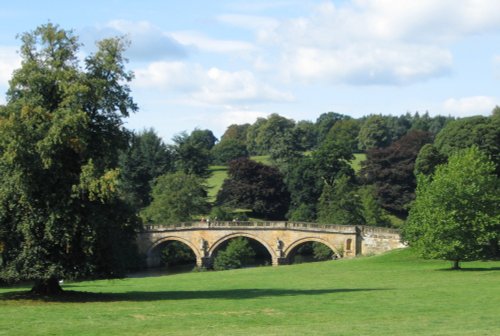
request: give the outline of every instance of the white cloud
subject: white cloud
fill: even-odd
[[[8,87],[8,83],[12,76],[14,70],[20,67],[21,63],[21,59],[17,52],[17,48],[13,47],[4,46],[0,46],[0,104],[5,104],[6,100],[5,93]]]
[[[145,68],[134,69],[135,77],[133,84],[141,88],[167,90],[191,91],[196,89],[203,75],[203,70],[201,66],[178,61],[173,61],[171,62],[165,61],[151,63]]]
[[[471,96],[473,97],[454,98],[450,98],[443,102],[443,106],[444,110],[448,113],[455,116],[459,117],[463,117],[475,115],[489,115],[493,109],[498,103],[498,101],[496,98],[487,96]]]
[[[215,67],[207,69],[198,64],[178,62],[155,62],[144,68],[135,70],[136,78],[133,84],[140,88],[163,90],[176,90],[184,93],[184,102],[190,104],[224,105],[267,102],[288,102],[294,99],[293,95],[278,90],[256,78],[252,72],[244,70],[240,71],[225,71]]]
[[[205,51],[219,53],[246,52],[253,51],[256,47],[252,44],[244,41],[212,39],[198,32],[188,31],[181,32],[175,32],[171,35],[178,41],[184,45],[189,46],[193,46],[198,49]]]
[[[354,0],[353,5],[346,8],[346,12],[352,21],[364,24],[356,30],[364,30],[369,35],[377,39],[402,40],[440,42],[446,42],[461,37],[466,34],[478,34],[496,30],[500,25],[496,14],[500,9],[500,2],[496,0],[442,0],[438,1],[432,0],[406,1],[380,0]]]
[[[270,19],[260,18],[252,25],[251,18],[227,15],[218,18],[226,23],[239,27],[253,28],[258,42],[264,45],[266,49],[274,49],[274,53],[256,55],[256,69],[270,69],[274,63],[274,68],[279,68],[287,80],[316,81],[356,84],[409,84],[452,73],[453,57],[450,46],[468,35],[496,32],[500,27],[500,22],[494,14],[500,12],[500,0],[464,0],[460,1],[444,0],[397,1],[389,0],[353,0],[336,5],[331,1],[326,1],[304,16],[286,20],[277,23]]]
[[[197,101],[205,102],[211,104],[219,104],[239,102],[280,102],[284,101],[288,102],[293,100],[293,96],[289,93],[282,92],[273,88],[269,85],[261,82],[249,71],[240,71],[230,72],[221,70],[217,68],[211,68],[206,73],[205,81],[199,90],[191,95]]]
[[[85,45],[89,46],[93,45],[94,41],[109,37],[120,36],[125,36],[130,40],[131,44],[124,54],[132,61],[151,61],[165,59],[179,59],[187,57],[187,52],[184,47],[169,34],[164,32],[147,21],[139,21],[113,20],[104,25],[84,30],[81,35]]]
[[[383,47],[379,46],[359,45],[338,49],[327,50],[315,48],[300,48],[290,52],[284,56],[282,63],[288,77],[301,79],[309,81],[322,80],[337,83],[362,84],[406,84],[445,74],[450,71],[452,60],[451,54],[445,50],[431,47],[403,45]]]
[[[8,85],[8,81],[11,79],[13,71],[17,68],[19,68],[21,64],[21,59],[17,52],[18,48],[12,47],[0,46],[0,87],[4,86],[7,87]]]

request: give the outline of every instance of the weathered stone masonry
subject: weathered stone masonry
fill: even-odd
[[[179,241],[190,247],[194,252],[198,266],[211,267],[214,255],[219,246],[229,239],[237,237],[246,237],[256,240],[266,248],[271,256],[273,265],[287,264],[294,249],[303,243],[315,241],[322,243],[331,248],[337,257],[351,258],[357,255],[378,254],[392,249],[404,247],[400,240],[399,230],[385,228],[354,225],[350,226],[342,225],[328,225],[309,223],[281,222],[192,222],[169,226],[156,225],[146,226],[138,235],[138,245],[140,253],[146,256],[148,267],[158,266],[160,262],[159,253],[163,244],[169,241]]]

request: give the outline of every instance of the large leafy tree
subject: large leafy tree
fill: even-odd
[[[273,146],[270,150],[270,157],[273,162],[282,170],[286,170],[288,168],[285,166],[291,163],[298,158],[302,157],[304,149],[300,143],[300,139],[295,129],[291,129],[286,131],[282,136],[276,139]]]
[[[186,174],[182,172],[170,173],[160,176],[156,181],[151,192],[152,200],[151,204],[140,213],[145,222],[157,224],[173,224],[192,220],[193,216],[202,214],[208,212],[207,193],[204,184],[204,179],[194,175]]]
[[[390,226],[390,221],[385,210],[381,207],[376,198],[376,191],[374,185],[369,185],[358,188],[357,193],[359,195],[361,204],[361,214],[363,218],[365,225],[380,226]]]
[[[359,149],[364,150],[375,148],[380,148],[388,146],[391,142],[391,137],[390,130],[387,124],[387,119],[380,115],[372,115],[367,118],[362,125],[359,132],[358,138],[358,142]]]
[[[317,167],[311,156],[303,156],[289,164],[285,176],[285,181],[290,194],[290,208],[287,217],[289,220],[298,221],[312,222],[316,220],[316,206],[323,187],[324,182],[319,175]]]
[[[362,205],[359,196],[357,195],[355,187],[348,176],[343,175],[336,178],[332,185],[325,183],[322,193],[319,199],[318,210],[318,221],[321,223],[348,225],[364,224],[364,220],[362,216]]]
[[[301,148],[305,150],[312,150],[317,144],[317,130],[314,123],[310,121],[306,121],[302,120],[297,122],[294,129],[294,133]]]
[[[248,152],[245,144],[233,139],[227,139],[229,140],[224,140],[218,143],[212,148],[211,152],[212,162],[216,164],[227,165],[231,161],[243,157],[248,157]]]
[[[439,152],[434,145],[429,143],[424,145],[419,152],[415,162],[415,167],[414,169],[415,175],[424,174],[428,175],[433,173],[436,167],[441,164],[446,163],[447,157]]]
[[[319,178],[325,183],[332,185],[334,180],[338,177],[344,175],[351,177],[354,176],[354,171],[349,163],[355,158],[349,144],[342,141],[338,138],[332,137],[327,137],[314,152],[313,151],[311,156],[314,162],[316,169],[318,178]]]
[[[367,158],[362,164],[361,174],[365,185],[373,184],[376,189],[377,196],[383,208],[401,217],[407,217],[407,206],[414,198],[414,193],[416,186],[416,179],[414,173],[415,161],[420,150],[424,144],[431,142],[432,138],[431,133],[415,130],[410,132],[406,135],[386,148],[373,148],[367,152]]]
[[[211,152],[213,163],[217,164],[226,165],[231,161],[242,157],[246,157],[249,155],[246,142],[249,124],[237,125],[232,123],[226,130],[221,139],[211,150]]]
[[[349,119],[351,117],[334,112],[328,112],[320,115],[317,119],[315,123],[316,131],[318,137],[317,142],[318,145],[324,141],[328,134],[331,128],[339,121]]]
[[[304,156],[296,160],[287,166],[288,169],[285,174],[285,181],[291,197],[289,213],[287,215],[288,219],[296,221],[307,221],[311,222],[316,220],[316,208],[318,200],[321,194],[324,183],[323,179],[319,175],[318,169],[312,157],[308,156]]]
[[[434,144],[441,154],[448,156],[452,154],[457,150],[466,148],[475,145],[490,156],[496,167],[497,174],[500,175],[500,116],[494,111],[493,115],[488,117],[478,116],[465,118],[452,121],[446,124],[446,125],[437,136]]]
[[[97,51],[85,59],[83,69],[77,59],[79,45],[77,37],[53,24],[46,24],[31,32],[21,35],[22,45],[20,52],[22,59],[21,67],[14,72],[7,95],[7,103],[0,116],[0,235],[2,262],[0,276],[7,281],[30,280],[35,282],[33,291],[50,294],[59,292],[58,279],[88,276],[116,276],[123,272],[135,239],[134,229],[137,222],[119,196],[117,163],[119,149],[126,145],[126,137],[122,127],[122,118],[137,109],[126,84],[133,76],[125,70],[123,54],[125,43],[120,39],[109,39],[99,42]]]
[[[352,178],[355,173],[348,162],[354,158],[351,149],[348,144],[333,136],[328,136],[319,147],[309,156],[305,156],[296,158],[286,165],[285,176],[286,183],[291,195],[291,203],[288,218],[294,220],[313,221],[316,217],[318,199],[326,185],[332,186],[336,178],[344,175]]]
[[[419,175],[416,201],[413,204],[403,232],[405,239],[421,253],[424,257],[444,259],[453,261],[453,268],[459,268],[459,261],[481,258],[490,247],[498,247],[498,240],[500,236],[500,207],[499,180],[495,173],[495,164],[475,146],[460,151],[450,157],[448,163],[438,166],[433,176]]]
[[[137,210],[149,205],[151,201],[151,186],[155,178],[168,172],[173,170],[173,154],[170,148],[167,147],[154,131],[151,129],[136,134],[132,134],[130,139],[128,148],[121,153],[120,158],[120,181],[128,202]]]
[[[208,167],[211,161],[211,150],[217,140],[210,130],[202,130],[196,129],[190,134],[183,132],[173,138],[174,144],[172,148],[175,155],[175,164],[176,170],[180,170],[187,174],[192,174],[203,177],[207,177],[209,174]]]
[[[222,136],[220,141],[222,142],[226,140],[234,140],[246,145],[248,128],[250,127],[250,124],[240,124],[242,125],[235,124],[231,124],[226,130]]]
[[[228,172],[229,178],[225,180],[217,196],[217,203],[235,208],[240,208],[251,209],[256,216],[271,219],[283,219],[287,211],[290,200],[290,196],[283,181],[283,178],[278,169],[244,158],[231,161]]]
[[[337,143],[345,146],[352,152],[356,152],[358,148],[358,136],[360,129],[360,122],[355,119],[345,119],[337,122],[333,125],[326,137],[327,141],[333,141]]]
[[[288,119],[277,114],[271,114],[267,119],[259,118],[254,124],[250,126],[247,132],[247,145],[250,153],[262,155],[269,154],[270,152],[284,135],[295,127],[295,123],[293,119]]]

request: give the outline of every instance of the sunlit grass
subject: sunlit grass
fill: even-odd
[[[500,335],[500,262],[480,262],[464,263],[464,271],[449,271],[450,263],[443,261],[424,261],[413,255],[410,250],[399,250],[382,256],[287,266],[258,268],[219,272],[193,273],[160,277],[66,283],[63,289],[75,292],[59,299],[48,301],[34,299],[18,293],[27,288],[0,288],[0,335],[255,335]]]
[[[355,159],[352,161],[351,162],[351,166],[354,170],[355,172],[359,172],[361,168],[361,164],[365,159],[366,161],[366,154],[362,153],[355,153],[354,155]]]
[[[227,166],[210,166],[209,168],[210,172],[210,176],[208,177],[206,181],[208,196],[210,202],[214,202],[216,198],[218,192],[222,186],[223,182],[227,177],[227,170],[228,170]]]

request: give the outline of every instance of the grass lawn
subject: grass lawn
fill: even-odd
[[[62,299],[50,301],[33,300],[17,293],[27,288],[0,288],[0,335],[281,335],[500,335],[500,262],[479,262],[463,263],[463,271],[449,271],[450,262],[424,261],[416,258],[409,249],[391,252],[381,256],[287,266],[258,268],[219,272],[192,273],[160,277],[69,283],[64,285],[65,290],[94,293],[71,293]]]
[[[228,167],[226,166],[210,166],[209,169],[211,173],[207,179],[206,184],[208,188],[208,196],[210,202],[214,202],[216,198],[218,192],[222,186],[223,182],[227,177],[227,173]]]
[[[263,155],[259,156],[251,156],[250,159],[259,163],[267,165],[272,165],[272,162],[269,155]]]
[[[356,173],[360,171],[361,167],[361,162],[365,160],[366,160],[366,154],[364,153],[355,153],[354,156],[355,157],[351,164],[352,167]]]

